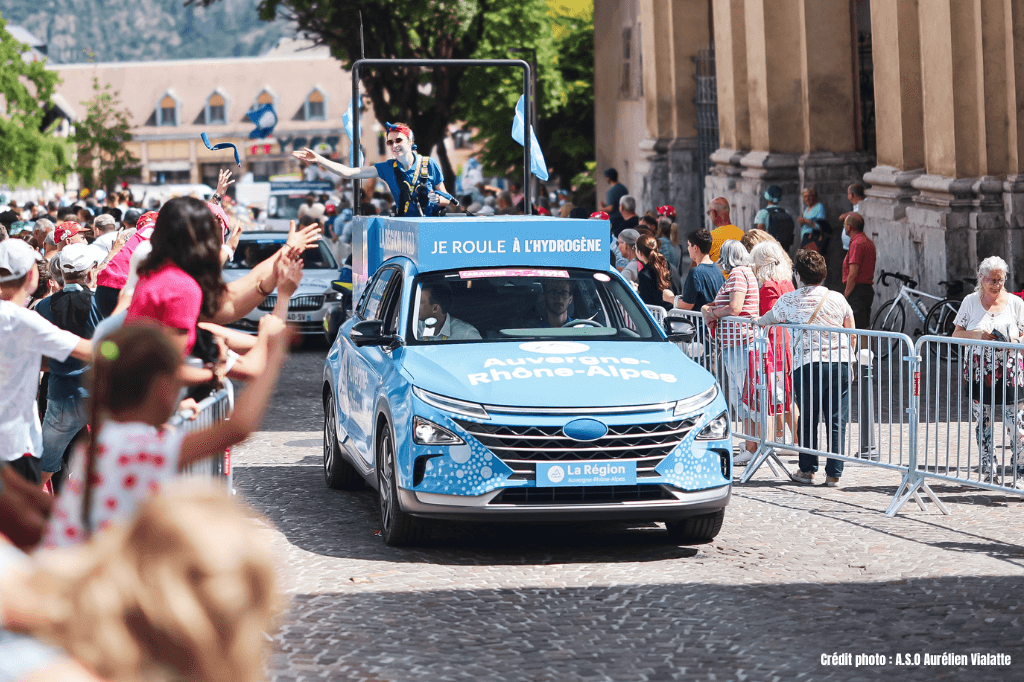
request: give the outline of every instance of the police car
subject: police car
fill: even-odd
[[[303,254],[303,275],[299,286],[290,299],[286,318],[288,325],[303,335],[320,335],[324,333],[324,320],[349,296],[333,287],[332,282],[338,278],[339,266],[326,242],[322,238],[313,249],[306,250]],[[275,254],[287,241],[288,231],[276,232],[247,232],[242,234],[232,259],[225,263],[223,274],[226,281],[234,281],[248,274],[253,267]],[[257,333],[260,318],[272,311],[278,301],[276,292],[269,296],[247,315],[231,324],[233,328],[250,333]]]
[[[674,542],[707,543],[719,532],[731,491],[731,444],[726,401],[713,376],[686,357],[677,344],[689,325],[670,317],[662,328],[609,262],[606,221],[513,216],[477,219],[358,218],[354,248],[354,312],[337,337],[325,361],[322,395],[324,410],[324,474],[328,487],[351,490],[366,482],[378,491],[383,539],[391,546],[413,542],[425,534],[424,520],[663,520]]]

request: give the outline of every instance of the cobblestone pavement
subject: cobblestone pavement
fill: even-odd
[[[428,546],[411,549],[388,548],[374,533],[378,526],[375,495],[370,489],[354,493],[327,490],[322,478],[320,382],[324,350],[305,350],[292,356],[262,430],[234,452],[236,490],[269,519],[291,605],[277,633],[269,669],[274,680],[596,680],[1024,680],[1024,540],[1021,498],[943,485],[933,487],[953,513],[949,517],[908,504],[895,519],[883,515],[899,480],[891,472],[848,464],[841,488],[810,487],[774,480],[766,466],[748,484],[735,486],[723,529],[713,544],[691,547],[672,546],[656,524],[443,527]],[[896,655],[1008,653],[1012,666],[945,665],[896,667]],[[884,665],[825,666],[823,653],[881,654]]]

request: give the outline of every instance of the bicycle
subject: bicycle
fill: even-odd
[[[882,271],[879,282],[883,286],[887,286],[890,277],[903,283],[896,296],[882,305],[872,319],[872,329],[903,334],[907,321],[907,305],[916,314],[922,324],[909,335],[916,338],[924,334],[933,335],[948,335],[952,333],[952,324],[960,305],[961,300],[955,297],[963,292],[963,282],[939,282],[948,289],[946,298],[926,293],[917,289],[918,283],[905,274]],[[889,354],[892,344],[880,344],[879,356],[885,359]]]

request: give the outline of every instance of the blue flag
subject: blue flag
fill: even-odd
[[[254,140],[270,137],[278,121],[278,118],[271,104],[265,104],[255,110],[250,111],[246,114],[257,128],[249,133],[249,138]]]
[[[347,137],[352,142],[353,133],[352,124],[352,112],[351,107],[346,109],[342,116],[343,127]],[[365,159],[361,145],[359,145],[359,162],[355,164],[355,157],[354,150],[356,145],[354,143],[351,145],[352,149],[350,153],[350,166],[355,167],[363,167]]]
[[[530,138],[531,172],[543,181],[547,181],[549,177],[544,157],[531,125],[530,132]],[[524,96],[521,96],[516,106],[511,135],[514,140],[522,146],[524,143],[524,123],[525,119],[524,108]]]
[[[241,166],[239,153],[236,145],[231,143],[219,143],[215,145],[211,144],[211,143],[206,132],[201,132],[201,138],[207,148],[211,151],[225,149],[232,149],[234,153],[234,157],[237,165]]]

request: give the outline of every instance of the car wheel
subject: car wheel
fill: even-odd
[[[324,450],[323,458],[325,481],[329,488],[343,490],[355,490],[361,488],[363,484],[363,480],[356,470],[341,455],[340,445],[337,441],[337,416],[334,398],[331,394],[325,403],[323,444]]]
[[[423,522],[401,511],[398,501],[394,438],[389,427],[386,423],[378,437],[377,465],[378,493],[382,535],[385,543],[390,546],[398,546],[412,544],[422,539],[425,535],[425,528]]]
[[[671,540],[677,544],[703,544],[711,542],[721,530],[724,518],[724,508],[711,513],[675,521],[665,522]]]

